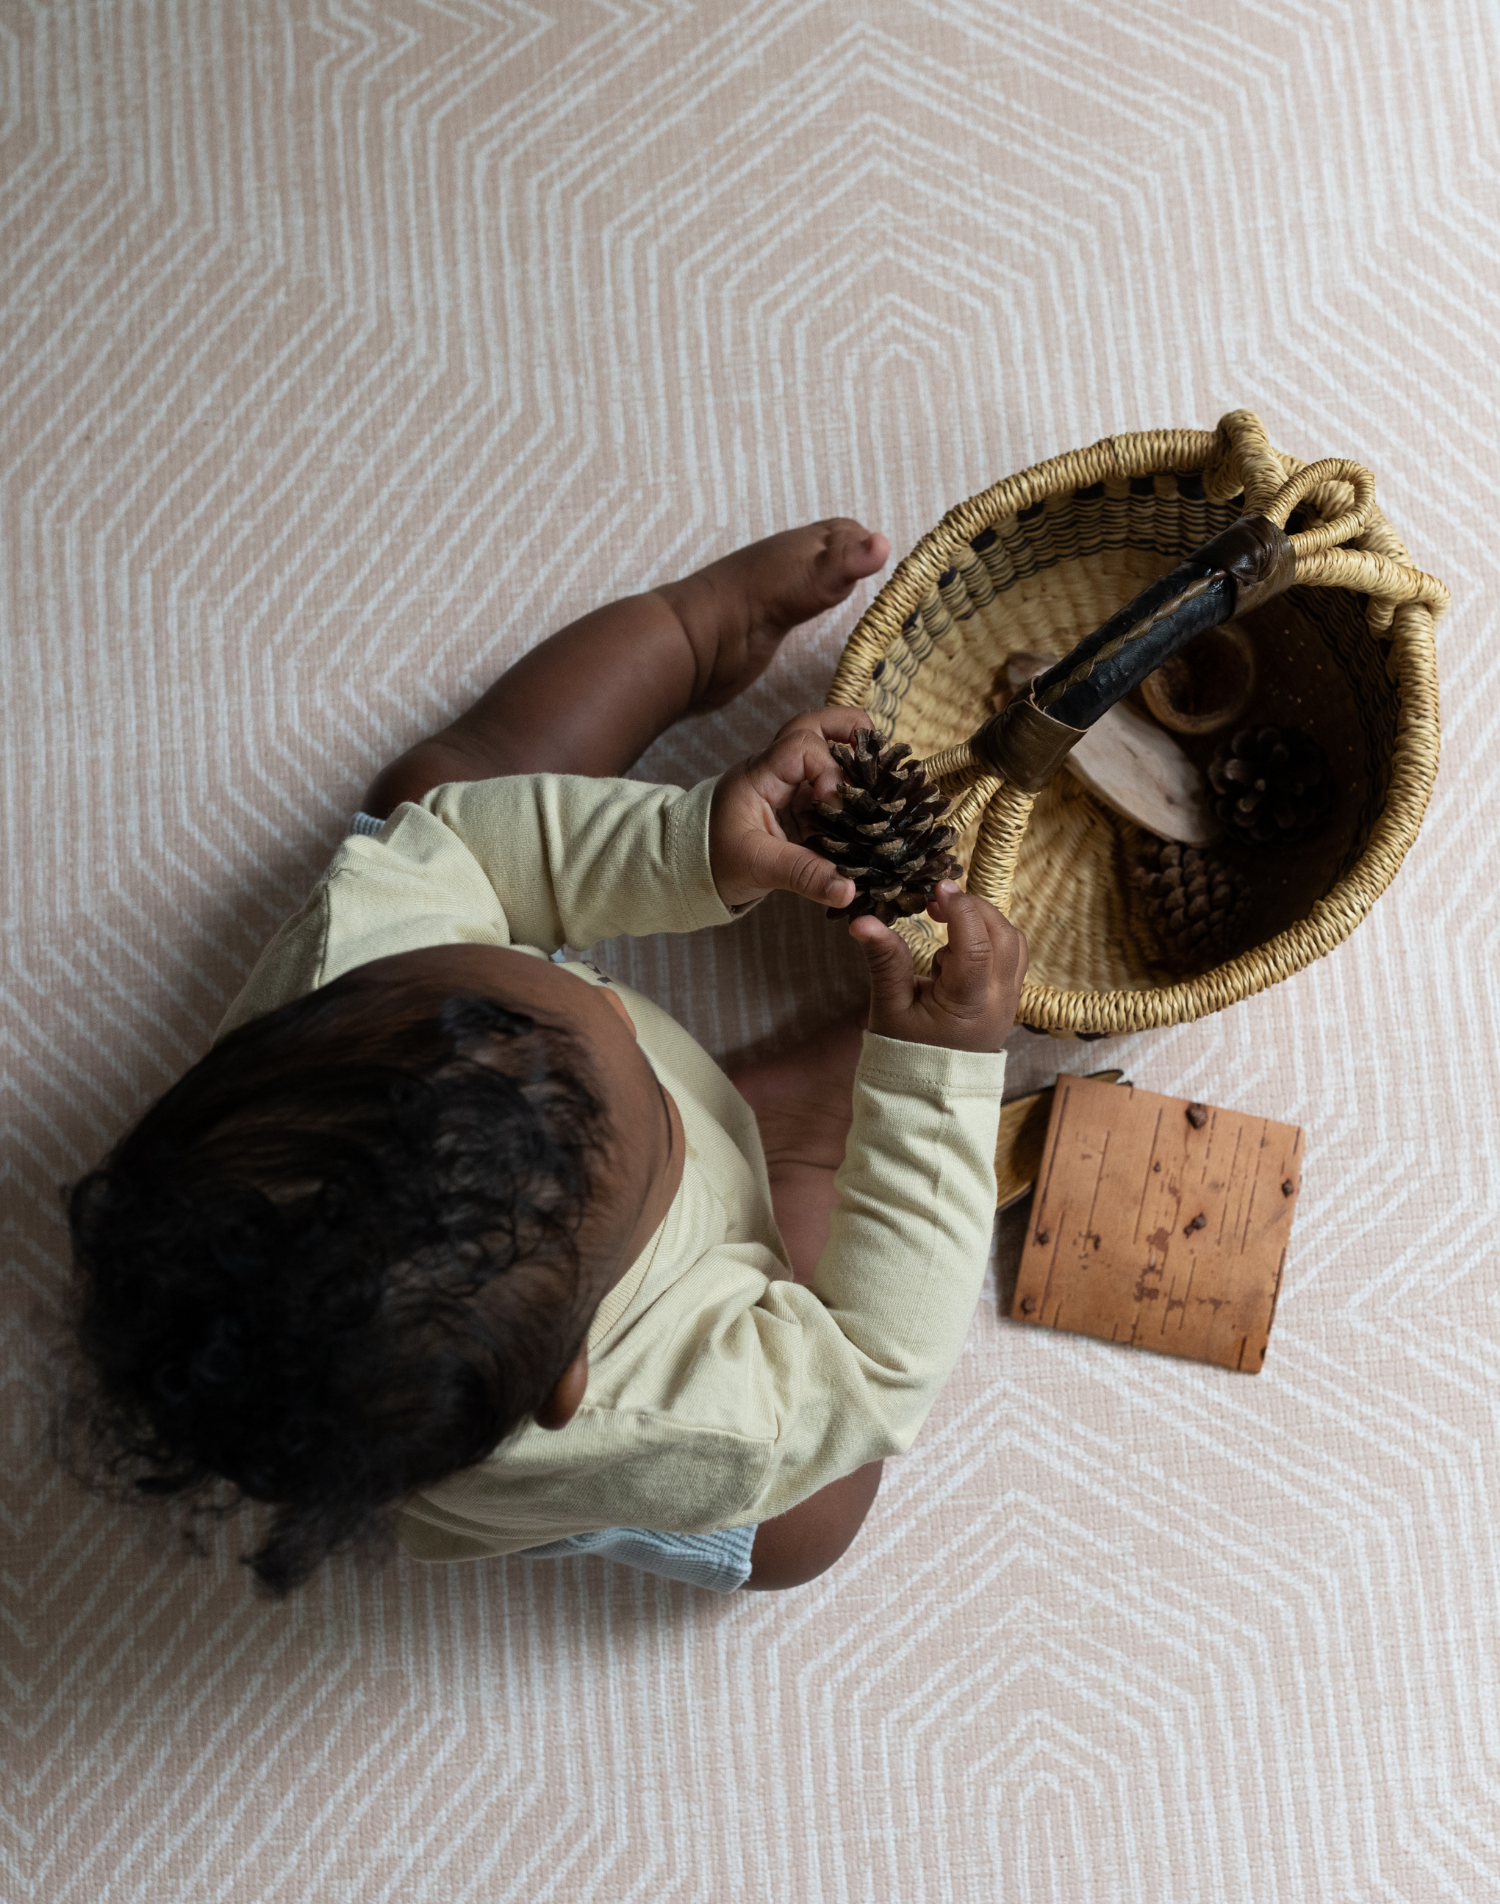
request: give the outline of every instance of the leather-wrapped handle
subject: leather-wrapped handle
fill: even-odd
[[[1062,659],[1033,679],[1029,693],[1014,700],[973,735],[967,746],[978,765],[1021,788],[1035,792],[1050,778],[1068,752],[1096,720],[1194,637],[1283,592],[1295,579],[1295,554],[1290,536],[1264,515],[1243,516],[1141,592]]]

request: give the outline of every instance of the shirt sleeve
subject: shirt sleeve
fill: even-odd
[[[710,868],[708,826],[716,778],[688,790],[615,779],[535,774],[446,785],[398,808],[375,834],[346,838],[307,902],[276,934],[218,1029],[218,1037],[372,960],[435,945],[469,943],[532,947],[551,954],[566,943],[583,948],[616,934],[679,932],[728,922],[736,916],[720,898]]]
[[[687,931],[730,921],[735,915],[720,898],[711,873],[708,828],[716,777],[689,790],[567,775],[532,775],[450,784],[434,789],[419,804],[461,840],[504,905],[513,941],[551,952],[566,944],[585,948],[611,936]]]
[[[830,1235],[810,1287],[774,1281],[743,1320],[754,1333],[764,1405],[779,1424],[771,1458],[755,1495],[735,1518],[755,1522],[779,1514],[828,1481],[871,1461],[908,1450],[961,1352],[987,1267],[995,1212],[995,1156],[1005,1055],[958,1052],[866,1035],[855,1088],[854,1115]]]

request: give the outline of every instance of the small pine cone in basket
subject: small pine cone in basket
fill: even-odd
[[[1214,758],[1209,768],[1216,818],[1235,835],[1258,845],[1288,844],[1301,840],[1316,828],[1328,805],[1327,759],[1320,745],[1295,729],[1268,726],[1240,731]]]
[[[942,822],[948,804],[903,743],[886,743],[877,729],[860,730],[852,746],[832,741],[829,747],[847,782],[834,799],[815,805],[817,820],[808,833],[805,844],[833,862],[856,885],[856,898],[845,908],[828,908],[828,917],[851,919],[870,913],[887,925],[925,910],[940,880],[959,878],[960,867],[949,850],[955,831]]]
[[[1145,835],[1133,875],[1164,962],[1182,972],[1207,969],[1245,949],[1252,897],[1242,877],[1206,849],[1169,842]]]

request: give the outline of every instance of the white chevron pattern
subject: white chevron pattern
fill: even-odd
[[[1500,0],[569,0],[11,0],[0,8],[0,471],[7,1469],[0,1576],[0,1898],[60,1904],[773,1899],[823,1904],[1484,1904],[1500,1895],[1500,1023],[1494,864],[1500,837],[1500,628],[1491,571],[1500,500]],[[1389,895],[1334,957],[1217,1019],[1109,1047],[1137,1082],[1305,1125],[1309,1162],[1267,1369],[1254,1380],[1007,1325],[985,1301],[954,1381],[845,1562],[804,1592],[717,1600],[587,1561],[439,1569],[343,1562],[283,1609],[249,1594],[238,1521],[210,1531],[204,1559],[60,1478],[49,1437],[67,1285],[57,1195],[198,1052],[271,929],[304,896],[374,767],[570,615],[796,520],[848,510],[909,546],[950,503],[1022,465],[1118,429],[1205,423],[1243,403],[1292,451],[1368,462],[1391,520],[1456,600],[1440,630],[1446,754],[1423,835]],[[858,989],[844,942],[788,902],[729,932],[599,952],[724,1054],[795,1036]],[[735,707],[666,737],[641,771],[686,783],[746,752],[791,710],[819,701],[857,601],[816,627]],[[1011,1089],[1090,1063],[1018,1034]]]

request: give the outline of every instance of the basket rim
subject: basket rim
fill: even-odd
[[[1298,920],[1262,944],[1188,979],[1140,989],[1081,991],[1027,981],[1021,992],[1017,1021],[1062,1034],[1114,1035],[1190,1022],[1245,999],[1304,969],[1347,939],[1391,882],[1417,836],[1438,769],[1440,736],[1434,609],[1424,602],[1403,601],[1394,607],[1387,630],[1399,704],[1388,786],[1371,832],[1353,866]],[[1222,424],[1219,430],[1152,430],[1107,437],[1084,449],[1067,451],[1001,479],[952,507],[897,566],[850,633],[827,694],[825,705],[864,706],[876,667],[962,545],[993,523],[1053,496],[1112,478],[1203,471],[1210,499],[1227,501],[1241,491]],[[1369,541],[1394,560],[1410,564],[1410,557],[1383,517],[1378,515]],[[1272,451],[1289,476],[1305,466],[1304,460]]]

